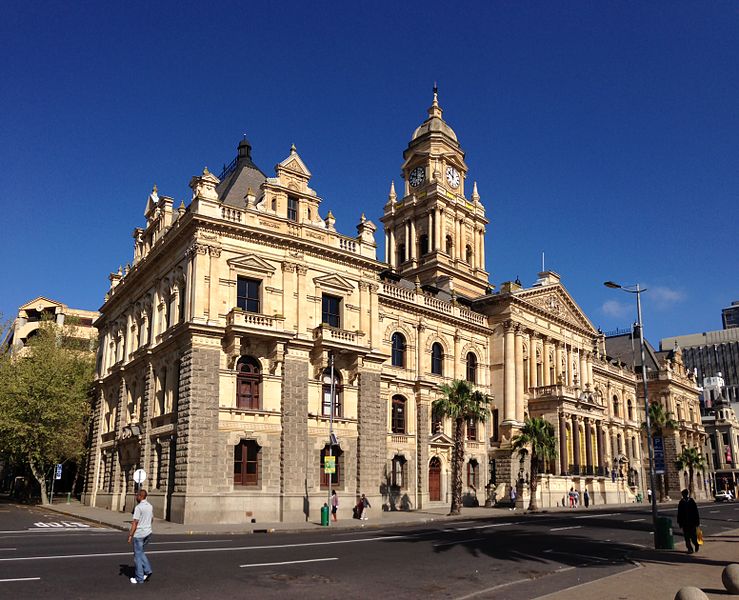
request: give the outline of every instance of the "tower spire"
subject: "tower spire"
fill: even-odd
[[[391,203],[395,202],[397,197],[394,184],[394,181],[391,181],[390,189],[388,197],[388,199]]]
[[[429,107],[428,112],[429,118],[441,118],[443,112],[439,105],[438,100],[438,87],[435,81],[434,83],[433,92],[433,99],[431,107]]]

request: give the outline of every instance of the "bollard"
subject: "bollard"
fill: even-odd
[[[325,502],[324,504],[321,508],[321,526],[329,526],[329,508],[328,506]]]
[[[674,550],[674,543],[671,518],[665,517],[658,517],[656,522],[655,541],[655,549]]]
[[[71,504],[71,492],[68,492],[67,495],[67,500],[66,504],[68,505]]]

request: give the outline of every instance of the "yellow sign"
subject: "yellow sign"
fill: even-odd
[[[328,474],[332,474],[336,473],[336,457],[332,456],[324,456],[324,473]]]

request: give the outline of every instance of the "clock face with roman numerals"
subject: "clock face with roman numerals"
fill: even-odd
[[[446,169],[446,177],[447,181],[452,188],[457,188],[460,183],[460,175],[458,171],[454,167],[448,166]]]
[[[425,179],[425,171],[424,167],[419,166],[416,167],[410,172],[408,182],[413,187],[417,187],[422,184]]]

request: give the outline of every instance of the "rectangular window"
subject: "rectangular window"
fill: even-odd
[[[473,460],[467,463],[467,486],[474,489],[478,489],[479,477],[479,466],[477,462]]]
[[[247,312],[260,313],[260,291],[261,281],[239,276],[237,279],[237,307]]]
[[[341,327],[340,309],[341,307],[341,298],[324,294],[322,298],[322,323],[326,324],[332,327],[339,328]]]
[[[254,486],[258,485],[259,473],[259,458],[261,447],[253,440],[239,442],[234,448],[234,485],[250,486]]]
[[[298,199],[292,196],[288,196],[287,214],[287,218],[292,221],[298,221]]]
[[[497,442],[500,441],[499,436],[499,413],[498,409],[493,409],[492,414],[493,437],[493,441]]]
[[[477,441],[477,424],[476,420],[472,419],[467,419],[467,439],[471,441]]]

